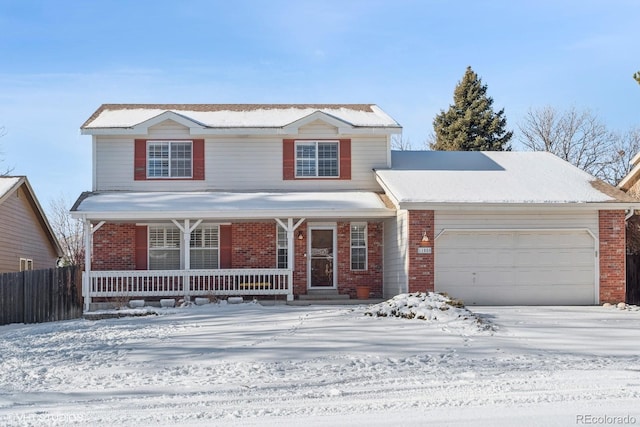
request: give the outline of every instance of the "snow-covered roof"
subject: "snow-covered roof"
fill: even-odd
[[[370,104],[103,104],[80,128],[86,133],[99,129],[126,129],[133,128],[160,116],[170,114],[173,119],[184,120],[205,129],[220,128],[283,128],[318,112],[352,127],[366,127],[401,128],[397,122],[376,105]]]
[[[355,216],[368,217],[389,217],[395,215],[394,210],[387,207],[378,194],[370,192],[235,192],[107,192],[103,193],[84,193],[72,209],[72,216],[101,220],[135,219],[139,218],[144,220],[186,218],[209,219],[241,219],[287,217],[315,217],[334,218]]]
[[[9,191],[20,181],[21,177],[0,177],[0,198],[1,198]]]
[[[633,202],[626,194],[551,154],[544,152],[503,152],[393,151],[392,156],[392,169],[376,171],[378,179],[393,200],[402,207],[423,203],[443,204],[565,204]]]

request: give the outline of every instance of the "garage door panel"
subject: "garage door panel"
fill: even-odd
[[[461,232],[448,230],[438,238],[434,249],[436,274],[436,289],[463,300],[468,304],[521,304],[526,305],[595,304],[595,243],[593,237],[585,230],[543,230],[467,231]]]

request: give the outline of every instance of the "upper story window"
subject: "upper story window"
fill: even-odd
[[[339,142],[335,141],[297,141],[295,147],[295,176],[299,178],[302,177],[320,177],[339,178]]]
[[[192,141],[147,141],[147,178],[192,178]]]

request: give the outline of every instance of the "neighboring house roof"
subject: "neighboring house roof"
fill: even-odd
[[[63,251],[55,234],[40,204],[37,199],[33,190],[26,176],[9,176],[5,177],[0,177],[0,205],[19,189],[19,188],[23,186],[25,194],[29,197],[31,205],[37,218],[58,256],[63,256]]]
[[[84,193],[71,209],[73,217],[102,220],[137,219],[153,220],[158,219],[194,218],[212,219],[242,219],[284,217],[310,217],[335,218],[356,216],[371,217],[390,217],[395,215],[395,210],[386,206],[380,196],[376,193],[351,191],[351,192],[172,192],[110,192]]]
[[[376,170],[378,180],[394,203],[401,208],[419,208],[418,204],[505,204],[584,205],[596,203],[621,203],[630,209],[639,209],[640,205],[623,192],[549,153],[543,152],[510,152],[392,151],[392,169]]]
[[[618,183],[617,187],[626,192],[630,190],[640,179],[640,152],[632,158],[631,162],[632,168],[630,172]]]
[[[82,134],[97,134],[104,130],[142,130],[168,119],[178,122],[201,133],[207,130],[212,131],[226,129],[252,128],[263,129],[286,129],[292,126],[292,130],[311,121],[321,119],[337,127],[360,128],[383,128],[397,133],[401,128],[397,122],[376,105],[370,104],[104,104],[81,126]]]

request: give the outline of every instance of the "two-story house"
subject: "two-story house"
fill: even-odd
[[[318,292],[355,296],[357,285],[367,285],[375,298],[410,291],[445,291],[472,304],[585,304],[624,300],[624,218],[640,205],[613,188],[548,153],[479,153],[391,152],[391,137],[402,132],[399,124],[376,105],[102,105],[81,127],[82,133],[93,137],[93,190],[80,196],[71,213],[85,222],[87,254],[84,284],[85,301],[119,296],[282,295],[288,299]]]

